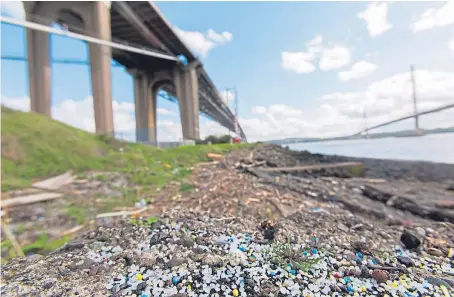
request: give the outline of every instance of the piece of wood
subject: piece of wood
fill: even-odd
[[[12,233],[9,229],[8,226],[4,220],[1,220],[1,223],[3,231],[5,234],[8,240],[9,239],[16,254],[22,257],[24,257],[25,256],[20,246]]]
[[[136,211],[137,209],[137,207],[129,207],[121,206],[119,207],[114,207],[113,210],[114,212],[127,211]]]
[[[211,159],[217,160],[221,160],[225,157],[223,155],[214,153],[207,153],[207,157]]]
[[[65,173],[45,180],[34,183],[31,185],[35,188],[53,191],[57,190],[65,185],[71,183],[74,179],[71,172],[69,171]]]
[[[104,218],[122,216],[127,216],[140,214],[148,209],[148,207],[144,207],[144,208],[133,211],[124,211],[107,213],[99,214],[95,217],[98,219],[99,218]]]
[[[38,194],[30,195],[18,197],[5,200],[2,201],[1,206],[3,208],[8,208],[13,207],[30,204],[40,202],[46,201],[54,199],[60,198],[64,195],[60,193],[42,193]]]
[[[205,162],[197,163],[196,166],[206,166],[215,165],[219,164],[219,161],[212,161],[208,162]]]
[[[302,166],[288,167],[280,167],[260,168],[256,168],[254,169],[258,171],[271,172],[280,172],[301,171],[318,170],[323,169],[336,168],[347,167],[360,166],[364,164],[360,162],[344,162],[342,163],[321,164],[311,165]]]
[[[367,178],[363,178],[355,177],[356,178],[351,178],[347,181],[358,182],[376,183],[385,183],[388,181],[384,179]]]
[[[78,225],[80,226],[76,226],[72,228],[61,233],[60,236],[61,237],[73,234],[74,233],[75,233],[84,228],[84,226],[82,225]]]

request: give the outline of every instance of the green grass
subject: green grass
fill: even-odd
[[[244,144],[238,145],[232,145],[228,144],[218,145],[183,146],[170,149],[160,149],[145,145],[124,143],[96,135],[80,130],[38,114],[15,111],[2,106],[1,112],[2,134],[2,191],[6,191],[28,187],[36,180],[60,174],[72,169],[78,175],[87,170],[112,171],[119,171],[127,175],[135,183],[141,185],[151,185],[155,187],[161,187],[170,181],[182,179],[191,172],[189,167],[199,162],[207,161],[206,152],[226,153],[236,148],[244,147]],[[103,180],[103,175],[98,178]],[[118,150],[122,147],[123,151]]]
[[[184,183],[180,185],[180,192],[189,192],[193,190],[194,188],[195,187],[191,184]]]
[[[22,252],[23,250],[24,254],[44,252],[49,252],[53,251],[62,246],[69,240],[69,237],[67,236],[52,240],[49,240],[47,234],[43,233],[32,244],[28,245],[22,247]]]
[[[86,210],[84,207],[76,205],[70,205],[72,206],[67,207],[65,211],[67,216],[68,216],[74,219],[78,225],[80,225],[84,223],[86,218]]]

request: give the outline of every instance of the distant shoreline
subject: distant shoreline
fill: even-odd
[[[276,144],[281,145],[301,143],[325,142],[330,141],[348,140],[369,139],[395,138],[410,137],[420,137],[433,134],[449,134],[454,133],[454,126],[449,128],[444,128],[430,129],[426,130],[422,129],[418,132],[414,130],[407,130],[395,132],[389,132],[377,133],[369,134],[366,138],[365,136],[357,137],[348,136],[342,137],[318,138],[288,138],[280,140],[275,140],[267,141],[266,143]]]

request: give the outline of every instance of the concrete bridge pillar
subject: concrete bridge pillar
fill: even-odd
[[[157,145],[156,105],[157,101],[157,91],[152,88],[150,75],[140,72],[129,70],[129,72],[133,75],[134,79],[135,112],[136,120],[136,140],[139,142],[150,142]]]
[[[92,87],[93,101],[96,129],[96,133],[101,134],[108,134],[113,136],[114,132],[114,127],[112,101],[111,68],[111,63],[112,55],[110,47],[93,44],[89,44],[91,83]],[[93,9],[90,18],[88,31],[92,31],[96,38],[106,40],[111,40],[110,13],[110,7],[102,2],[93,1],[92,3]]]
[[[77,27],[77,31],[91,36],[106,40],[111,40],[110,23],[110,8],[109,3],[92,1],[82,2],[61,1],[53,2],[36,1],[38,2],[23,2],[27,20],[50,26],[52,20],[58,20],[69,25],[70,29]],[[31,106],[31,111],[45,115],[51,116],[51,71],[48,33],[27,29],[27,47],[29,83]],[[96,129],[96,133],[113,135],[114,131],[111,86],[111,48],[104,46],[89,44],[91,78]]]
[[[37,113],[51,117],[51,71],[49,47],[49,34],[45,32],[41,32],[34,30],[26,30],[28,65],[28,70],[30,103],[31,111]],[[26,17],[27,21],[36,22],[45,25],[51,25],[51,22],[47,21],[38,20],[28,14]]]
[[[198,80],[196,68],[197,64],[194,64],[185,69],[176,68],[174,74],[174,85],[176,90],[176,94],[179,101],[180,114],[184,140],[196,140],[200,139],[199,122],[199,108],[198,85]]]

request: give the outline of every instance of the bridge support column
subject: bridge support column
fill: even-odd
[[[184,140],[196,140],[200,139],[199,122],[199,108],[198,85],[197,73],[194,65],[189,65],[188,69],[176,69],[174,73],[174,83],[176,90],[178,101],[179,99],[180,115]]]
[[[111,72],[111,48],[109,47],[90,43],[89,48],[91,79],[96,130],[96,133],[101,134],[113,135],[114,131],[112,99]],[[89,18],[87,31],[94,32],[97,38],[105,40],[111,40],[110,17],[110,8],[101,1],[92,3],[91,19]]]
[[[148,74],[130,71],[133,74],[134,78],[135,106],[136,126],[136,140],[139,142],[149,142],[157,145],[156,107],[157,97],[157,93],[152,88],[150,84],[151,80]]]
[[[49,34],[45,32],[41,32],[36,30],[27,29],[26,35],[28,66],[29,89],[30,99],[30,105],[31,111],[51,117],[51,71],[49,45]],[[38,22],[38,21],[28,15],[27,16],[27,21]],[[46,25],[50,25],[50,22],[44,23],[42,21],[38,23]]]

